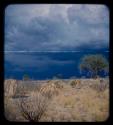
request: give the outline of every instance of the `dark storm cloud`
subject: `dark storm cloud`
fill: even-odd
[[[21,71],[30,68],[40,71],[46,70],[52,66],[56,67],[65,65],[66,66],[73,65],[77,64],[75,57],[79,61],[79,52],[91,50],[94,51],[100,50],[109,51],[109,12],[107,7],[103,5],[75,5],[67,4],[69,5],[57,4],[52,5],[50,4],[43,5],[41,4],[36,4],[26,5],[10,5],[6,8],[5,13],[5,63],[6,61],[5,70],[10,64],[11,68],[9,70]],[[60,53],[54,55],[46,53],[47,54],[39,54],[38,51],[46,52],[58,52]],[[59,52],[65,52],[66,51],[75,51],[75,54],[78,54],[78,56],[74,56],[74,54],[65,54]],[[64,68],[60,70],[65,70]]]
[[[109,17],[108,8],[107,10],[106,6],[100,5],[48,5],[50,4],[44,6],[38,5],[11,5],[6,8],[5,24],[5,50],[32,50],[36,51],[41,50],[41,51],[48,50],[57,50],[61,51],[66,50],[76,50],[77,47],[86,44],[93,42],[94,46],[92,47],[96,48],[106,46],[106,48],[109,41]],[[46,15],[46,11],[47,9],[48,13]],[[42,15],[39,13],[42,12]]]

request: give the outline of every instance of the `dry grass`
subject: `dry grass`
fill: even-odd
[[[36,94],[38,95],[33,95],[26,99],[22,99],[19,103],[19,105],[18,105],[22,115],[25,119],[31,122],[38,122],[46,110],[48,105],[48,98],[47,98],[43,96],[39,93]]]
[[[41,86],[41,88],[37,91],[28,91],[30,99],[32,103],[32,106],[27,111],[31,110],[33,111],[34,109],[35,113],[33,114],[39,114],[37,106],[38,102],[41,102],[41,99],[40,101],[36,99],[39,92],[45,99],[49,99],[48,102],[48,107],[44,110],[43,114],[37,121],[63,121],[67,122],[70,121],[79,122],[83,122],[88,121],[86,122],[101,121],[105,121],[109,116],[109,81],[105,79],[104,81],[103,79],[103,84],[98,84],[100,83],[100,79],[95,80],[91,79],[82,79],[81,82],[81,87],[79,88],[75,87],[73,88],[70,84],[71,80],[68,81],[69,84],[64,83],[62,80],[57,80],[59,81],[53,80],[51,80],[47,83]],[[23,118],[19,108],[17,108],[16,106],[16,99],[9,98],[6,98],[5,96],[5,106],[6,112],[5,112],[7,119],[14,121],[20,120],[21,121],[26,121],[24,117]],[[49,95],[53,96],[50,98],[48,93],[52,93]],[[29,102],[25,104],[31,104],[30,102]],[[91,87],[93,86],[99,86],[97,87]],[[21,99],[17,99],[19,102],[20,100]],[[42,105],[43,107],[43,102]],[[102,86],[102,90],[101,88]],[[15,117],[16,115],[16,119]]]
[[[14,99],[10,97],[9,99],[9,97],[5,97],[4,100],[4,114],[6,119],[10,121],[25,121],[23,117],[22,117],[19,109],[18,106],[17,100],[14,100]]]

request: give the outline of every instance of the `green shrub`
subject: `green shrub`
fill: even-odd
[[[97,76],[98,76],[100,71],[108,72],[109,68],[108,61],[105,57],[99,54],[96,54],[92,55],[88,55],[84,56],[81,60],[81,62],[79,66],[81,72],[84,71],[88,71],[90,74],[91,78],[97,78]]]

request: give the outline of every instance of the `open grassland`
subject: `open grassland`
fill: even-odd
[[[33,121],[37,122],[44,121],[57,122],[55,121],[62,122],[81,122],[106,121],[109,116],[109,80],[108,78],[102,79],[97,78],[99,79],[82,79],[74,80],[76,79],[62,80],[47,80],[42,82],[44,83],[39,84],[39,82],[36,84],[30,84],[30,82],[25,84],[23,82],[15,80],[5,80],[4,88],[5,90],[4,97],[4,103],[5,115],[6,119],[10,120],[11,121]]]

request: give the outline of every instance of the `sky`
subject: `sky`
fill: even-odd
[[[22,79],[23,75],[27,74],[34,79],[45,79],[52,78],[56,75],[61,73],[64,78],[69,78],[73,76],[77,76],[78,77],[82,75],[79,70],[79,64],[82,57],[87,54],[101,54],[108,59],[109,51],[109,9],[104,5],[82,4],[24,4],[14,4],[6,7],[5,12],[5,42],[4,40],[5,62],[4,66],[5,68],[5,78],[10,78],[12,77],[18,79]]]

